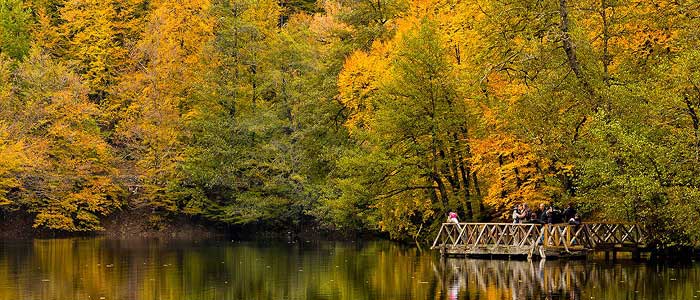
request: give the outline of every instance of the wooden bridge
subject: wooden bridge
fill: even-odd
[[[537,256],[542,258],[553,257],[570,257],[583,256],[592,251],[605,251],[606,257],[612,252],[615,259],[617,252],[632,252],[634,257],[638,259],[640,253],[647,250],[647,241],[645,232],[637,224],[621,223],[583,223],[579,225],[557,224],[544,224],[484,223],[443,223],[431,249],[439,249],[442,255],[473,256],[526,256],[530,258]]]

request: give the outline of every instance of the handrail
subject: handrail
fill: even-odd
[[[638,247],[646,244],[646,233],[638,224],[618,222],[600,223],[586,222],[578,225],[560,224],[508,223],[443,223],[431,247],[433,249],[460,249],[464,250],[485,249],[518,249],[523,250],[527,248],[531,253],[538,245],[547,248],[561,248],[568,252],[575,249],[592,250],[598,248],[614,246],[627,246]]]

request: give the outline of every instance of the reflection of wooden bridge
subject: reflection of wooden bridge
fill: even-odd
[[[619,223],[584,223],[580,225],[556,224],[545,224],[483,223],[443,223],[431,249],[439,249],[443,255],[461,255],[466,256],[491,255],[524,256],[530,257],[535,256],[544,257],[584,256],[591,251],[605,251],[607,255],[611,251],[615,258],[616,252],[632,252],[634,257],[638,257],[640,252],[647,249],[645,232],[637,224]]]
[[[570,261],[559,261],[541,260],[537,262],[529,261],[499,261],[447,258],[434,265],[434,271],[441,287],[441,292],[447,295],[434,299],[484,299],[477,296],[488,293],[492,297],[484,297],[490,299],[587,299],[591,298],[602,299],[624,299],[633,294],[637,299],[650,298],[648,289],[652,289],[646,282],[659,276],[656,268],[645,264],[628,267],[618,264],[594,264]],[[677,286],[668,287],[667,290],[680,291],[684,290]],[[685,281],[680,280],[670,282],[680,284]],[[587,293],[586,297],[582,297],[582,292]],[[682,299],[679,294],[675,299]],[[669,283],[665,281],[661,286]]]

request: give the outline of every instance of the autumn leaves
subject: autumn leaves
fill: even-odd
[[[444,213],[455,209],[463,220],[500,218],[515,202],[576,202],[592,218],[645,221],[673,228],[686,221],[667,218],[677,211],[693,211],[698,204],[698,63],[695,14],[697,3],[577,1],[333,1],[279,5],[276,1],[13,1],[1,4],[0,125],[0,202],[7,211],[18,209],[35,213],[37,227],[75,231],[99,230],[99,220],[117,209],[147,209],[155,222],[182,214],[213,222],[273,226],[317,226],[334,229],[384,230],[396,237],[421,237],[443,219]]]

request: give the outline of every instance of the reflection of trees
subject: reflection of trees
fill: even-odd
[[[21,299],[137,299],[195,299],[199,300],[253,299],[451,299],[451,294],[460,299],[633,299],[694,299],[700,279],[700,267],[674,268],[648,265],[600,264],[572,261],[523,262],[458,259],[439,260],[431,252],[427,255],[414,248],[386,242],[352,243],[301,243],[291,244],[263,243],[127,241],[117,241],[102,239],[59,239],[0,244],[0,300]]]
[[[700,280],[700,267],[676,269],[662,266],[628,263],[632,265],[618,264],[599,264],[582,261],[542,261],[536,262],[458,259],[444,259],[434,269],[440,279],[441,290],[446,294],[442,299],[451,299],[450,294],[458,294],[459,299],[586,299],[592,297],[599,299],[651,299],[664,298],[687,299],[700,294],[694,291],[694,287]]]
[[[433,255],[420,255],[417,249],[384,242],[374,242],[361,245],[346,243],[300,243],[293,245],[271,243],[189,242],[178,243],[155,241],[116,241],[104,239],[57,239],[53,240],[38,240],[13,247],[0,246],[0,300],[11,299],[124,299],[366,299],[429,299],[437,287],[432,273]]]

